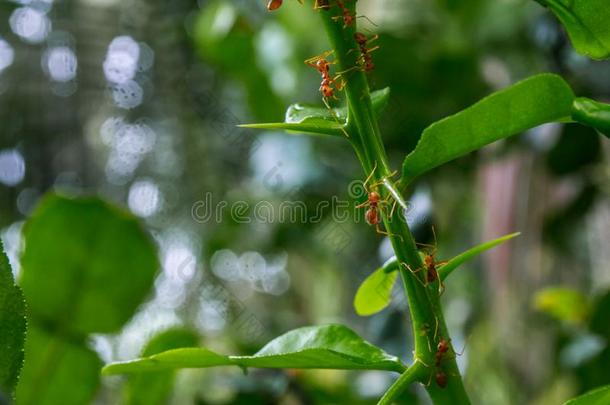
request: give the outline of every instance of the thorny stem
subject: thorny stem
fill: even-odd
[[[433,374],[441,370],[435,366],[434,357],[437,342],[442,338],[450,342],[440,303],[437,283],[431,283],[427,289],[406,267],[401,265],[400,272],[409,306],[415,346],[415,363],[397,381],[388,392],[381,403],[390,403],[395,399],[415,380],[424,383],[429,382]],[[372,176],[373,182],[383,180],[385,187],[391,189],[394,197],[401,197],[391,179],[386,178],[391,174],[376,117],[372,105],[367,79],[364,73],[358,69],[352,69],[345,76],[345,91],[348,108],[348,120],[346,128],[353,146],[367,176],[375,169]],[[334,5],[328,10],[320,11],[340,71],[347,71],[357,65],[358,46],[354,38],[355,24],[345,27],[340,9],[336,4],[330,3]],[[443,389],[433,382],[427,386],[427,390],[435,404],[470,404],[454,356],[446,356],[441,363],[442,370],[447,376],[447,386]],[[412,235],[405,220],[392,220],[384,215],[384,223],[399,263],[406,263],[413,269],[422,268],[423,264]],[[355,0],[342,2],[349,8],[351,13],[355,15]],[[385,190],[378,190],[384,197],[389,193]]]

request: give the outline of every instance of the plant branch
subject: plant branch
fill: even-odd
[[[404,199],[390,179],[390,171],[387,157],[370,97],[370,91],[365,73],[358,67],[358,46],[354,38],[355,24],[345,27],[340,8],[336,5],[327,11],[320,11],[339,70],[345,72],[345,93],[347,100],[348,112],[347,129],[352,144],[367,176],[372,173],[373,182],[383,182],[394,198],[404,204]],[[431,283],[430,288],[426,288],[416,274],[409,271],[403,263],[409,265],[411,269],[423,268],[423,263],[412,235],[406,222],[402,219],[394,220],[384,215],[384,224],[388,233],[397,258],[409,307],[415,344],[416,371],[422,367],[426,369],[413,373],[415,379],[405,376],[403,386],[415,380],[423,381],[440,367],[424,366],[426,364],[433,365],[436,341],[441,336],[450,341],[440,305],[437,283]],[[445,358],[442,363],[442,369],[448,377],[448,385],[443,389],[432,383],[426,388],[436,404],[470,404],[454,358]],[[344,1],[345,6],[355,15],[355,1]],[[388,194],[387,190],[379,190],[385,199]]]
[[[391,405],[408,387],[411,384],[422,378],[425,378],[427,368],[423,363],[416,361],[404,372],[400,376],[386,392],[376,405]]]

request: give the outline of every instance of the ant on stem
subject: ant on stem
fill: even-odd
[[[305,60],[305,63],[309,66],[314,68],[320,73],[322,80],[319,90],[322,94],[324,99],[332,98],[336,98],[335,89],[339,91],[344,87],[344,83],[338,81],[340,74],[333,78],[330,73],[330,65],[336,63],[327,61],[327,57],[335,51],[331,50]]]
[[[371,52],[372,52],[380,48],[378,45],[371,48],[367,48],[367,45],[379,38],[377,34],[369,39],[366,35],[360,32],[356,32],[354,35],[354,38],[358,45],[361,56],[360,55],[359,62],[362,69],[365,73],[369,73],[374,70],[375,66],[372,60]]]
[[[387,203],[387,200],[382,200],[381,195],[376,191],[374,191],[385,179],[390,178],[396,175],[396,171],[392,173],[373,184],[367,187],[367,184],[371,179],[377,167],[375,162],[375,166],[363,184],[363,185],[367,191],[368,196],[365,202],[356,206],[356,208],[361,208],[368,207],[368,208],[365,214],[365,219],[368,224],[376,227],[376,232],[383,235],[390,236],[397,236],[402,239],[401,235],[392,234],[384,231],[380,228],[381,218],[380,212],[382,207],[382,203]]]
[[[312,67],[318,71],[322,78],[319,90],[323,97],[323,102],[337,123],[339,124],[342,131],[348,139],[349,135],[340,123],[334,110],[330,106],[328,102],[329,98],[337,99],[335,91],[340,91],[344,88],[344,83],[341,77],[344,72],[338,74],[333,78],[330,73],[330,66],[336,62],[328,62],[327,57],[335,51],[331,50],[303,61],[309,66]]]
[[[333,20],[343,20],[343,28],[347,28],[352,26],[357,18],[364,18],[368,20],[371,24],[376,26],[376,24],[371,21],[368,17],[364,16],[357,16],[351,13],[349,9],[345,4],[343,0],[336,0],[336,4],[341,10],[341,15],[333,17]]]
[[[445,339],[446,338],[441,338],[437,345],[437,350],[435,354],[435,366],[437,369],[435,376],[435,380],[437,384],[440,388],[444,388],[447,386],[448,380],[447,374],[442,370],[441,365],[443,358],[450,350],[457,356],[461,356],[463,353],[465,348],[463,348],[461,352],[455,352],[453,348],[450,345],[450,341]]]
[[[420,278],[416,276],[416,279],[426,288],[430,283],[439,282],[439,289],[438,287],[439,297],[444,292],[445,288],[443,281],[440,278],[438,272],[438,267],[447,263],[448,261],[437,262],[435,258],[437,247],[436,235],[433,227],[432,229],[434,237],[434,245],[417,243],[417,245],[432,249],[431,251],[427,252],[423,259],[424,266],[417,269],[413,269],[406,263],[401,263],[414,275],[422,270],[426,270],[425,283]]]
[[[449,352],[450,350],[457,356],[462,356],[464,349],[459,353],[455,352],[450,344],[450,340],[441,337],[437,344],[435,353],[434,354],[434,364],[435,372],[431,373],[429,381],[426,385],[429,386],[434,374],[435,381],[440,388],[445,388],[448,383],[448,376],[442,368],[442,364],[443,360]],[[433,341],[437,340],[436,339],[436,335],[438,331],[438,319],[436,319],[437,325],[434,336]],[[420,359],[416,359],[427,367],[431,367],[428,365]]]
[[[351,14],[350,10],[346,7],[342,0],[336,0],[337,5],[341,10],[342,15],[333,17],[334,21],[335,20],[343,19],[344,26],[342,27],[346,28],[349,27],[353,24],[355,20],[355,16]]]

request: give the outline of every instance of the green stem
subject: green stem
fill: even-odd
[[[425,376],[427,367],[420,362],[416,361],[399,377],[378,402],[377,405],[390,405],[407,389],[409,385]]]
[[[352,144],[367,176],[372,173],[373,182],[383,181],[387,187],[379,191],[385,199],[388,193],[386,189],[393,190],[391,194],[396,198],[396,187],[389,178],[391,172],[375,114],[373,110],[367,78],[361,69],[353,69],[358,63],[358,46],[354,38],[355,26],[345,27],[339,7],[335,5],[328,11],[320,11],[332,47],[339,71],[345,71],[345,91],[348,108],[348,117],[347,130]],[[409,306],[415,343],[416,365],[420,365],[425,370],[413,374],[418,382],[428,382],[432,374],[442,369],[448,378],[448,385],[444,389],[435,384],[429,384],[427,390],[435,404],[470,404],[461,379],[454,357],[448,356],[444,358],[440,367],[436,367],[434,357],[436,345],[441,338],[450,341],[440,305],[438,283],[431,283],[428,289],[418,276],[407,269],[405,265],[400,265],[400,272]],[[384,215],[384,224],[389,235],[398,262],[408,264],[412,270],[422,268],[423,264],[415,242],[405,219],[393,220]],[[355,0],[343,1],[355,16]],[[403,376],[406,382],[402,383],[401,388],[412,381],[409,376]],[[419,366],[413,370],[419,370]]]

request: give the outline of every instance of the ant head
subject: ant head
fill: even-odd
[[[426,255],[424,258],[424,265],[427,267],[432,266],[430,265],[434,264],[434,257],[430,254],[426,254]]]
[[[328,72],[330,68],[330,65],[328,61],[324,59],[319,59],[316,63],[316,67],[322,72]]]
[[[380,201],[381,197],[379,193],[375,191],[373,191],[369,193],[368,199],[370,203],[377,203]]]
[[[360,45],[362,45],[366,44],[367,40],[367,36],[360,32],[356,32],[354,35],[354,38],[356,42]]]
[[[446,353],[449,349],[449,345],[446,339],[441,339],[438,344],[437,346],[438,352],[442,353]]]
[[[364,65],[364,69],[366,72],[370,72],[374,70],[375,66],[373,62],[371,60],[367,60]]]

